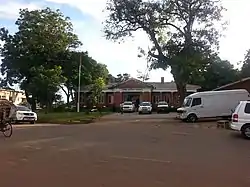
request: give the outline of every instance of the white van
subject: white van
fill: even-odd
[[[237,89],[233,90],[213,91],[202,92],[198,92],[190,95],[185,98],[184,102],[182,107],[177,109],[178,115],[179,118],[185,121],[194,122],[201,118],[227,117],[231,117],[232,113],[240,101],[248,100],[250,96],[247,90],[243,89]]]

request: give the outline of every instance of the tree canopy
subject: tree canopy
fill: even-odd
[[[223,8],[220,3],[220,1],[206,0],[169,0],[157,1],[129,0],[109,0],[106,9],[110,14],[105,23],[104,29],[107,39],[117,41],[122,40],[128,36],[133,36],[133,33],[142,29],[148,36],[152,46],[146,54],[148,55],[148,59],[151,63],[151,68],[159,68],[166,69],[170,67],[180,95],[180,100],[183,100],[186,92],[186,85],[190,79],[190,75],[199,73],[199,70],[203,69],[208,62],[212,52],[218,44],[219,30],[214,27],[214,22],[221,22]]]
[[[250,50],[248,50],[244,58],[243,63],[241,70],[241,78],[243,78],[250,77]]]
[[[234,67],[229,61],[220,59],[217,55],[213,59],[200,73],[201,76],[193,76],[189,83],[192,84],[200,85],[202,87],[201,91],[209,91],[221,86],[237,81],[240,77],[240,73],[241,72],[236,69],[234,69]]]
[[[67,96],[67,100],[69,103],[69,97],[74,97],[73,92],[78,88],[78,75],[80,59],[81,57],[82,65],[81,83],[85,85],[91,84],[100,77],[105,79],[108,75],[108,71],[106,65],[98,63],[85,52],[74,52],[81,44],[76,34],[74,34],[72,24],[69,18],[64,16],[59,10],[55,11],[49,8],[29,11],[28,9],[20,10],[18,19],[15,23],[18,31],[12,34],[5,28],[0,28],[0,40],[4,43],[0,49],[0,53],[2,57],[1,71],[5,78],[1,82],[1,86],[11,86],[14,84],[20,84],[20,87],[25,90],[26,97],[34,110],[37,102],[50,108],[52,104],[58,97],[56,93],[61,87]]]

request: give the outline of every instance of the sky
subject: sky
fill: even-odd
[[[134,38],[128,38],[125,42],[120,44],[109,41],[104,38],[103,27],[102,23],[107,15],[107,13],[102,11],[105,9],[106,0],[0,0],[0,27],[7,27],[12,32],[16,31],[15,21],[18,16],[19,8],[27,8],[31,10],[41,8],[50,7],[53,9],[60,9],[65,15],[70,17],[74,26],[74,30],[83,44],[82,49],[80,50],[88,51],[90,56],[99,62],[107,65],[109,72],[113,75],[128,73],[133,77],[137,77],[137,70],[144,71],[146,67],[146,60],[138,57],[138,47],[148,48],[149,41],[146,35],[141,32],[136,33]],[[243,60],[246,50],[250,49],[250,25],[246,20],[250,17],[250,13],[249,9],[250,5],[250,0],[222,0],[223,6],[228,10],[224,15],[224,19],[228,21],[229,24],[226,31],[224,31],[224,35],[220,40],[220,57],[223,59],[228,60],[237,67],[241,66],[237,63]],[[150,71],[150,81],[160,81],[160,77],[165,77],[165,81],[172,81],[173,77],[169,71],[158,70]]]

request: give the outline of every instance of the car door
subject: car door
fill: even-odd
[[[194,114],[196,114],[198,118],[203,117],[204,117],[205,113],[204,115],[204,106],[202,104],[202,100],[199,96],[199,98],[193,98],[191,108]]]
[[[239,122],[246,124],[244,123],[250,123],[250,103],[246,103],[245,107],[243,107],[240,111],[238,115],[239,115]]]

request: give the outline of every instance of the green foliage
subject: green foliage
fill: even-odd
[[[131,77],[130,74],[126,73],[122,73],[124,74],[118,74],[116,80],[117,83],[123,82],[127,80]]]
[[[241,78],[245,78],[250,77],[250,50],[248,50],[245,56],[241,70]]]
[[[6,28],[0,28],[0,39],[5,42],[0,51],[2,58],[1,73],[6,76],[4,82],[5,85],[11,85],[15,83],[20,83],[22,88],[25,90],[27,96],[32,95],[32,101],[28,98],[32,104],[34,110],[35,100],[45,102],[47,99],[49,105],[51,105],[61,84],[67,80],[63,75],[62,67],[61,64],[55,61],[60,53],[64,53],[65,51],[73,49],[81,45],[77,37],[73,32],[72,24],[67,16],[66,18],[59,10],[54,11],[47,7],[46,9],[30,11],[27,9],[20,10],[19,17],[16,22],[18,30],[15,34],[10,34]]]
[[[42,66],[34,68],[36,67],[31,68],[31,73],[35,74],[29,83],[23,81],[21,85],[21,88],[25,90],[29,90],[31,93],[37,97],[37,101],[42,105],[51,106],[52,102],[56,100],[56,95],[55,93],[59,90],[58,85],[59,85],[64,82],[66,78],[62,75],[62,69],[60,66],[56,66],[52,69],[46,69]]]
[[[63,124],[82,124],[94,122],[95,118],[96,119],[107,113],[93,113],[87,114],[82,112],[78,113],[74,112],[67,112],[49,113],[47,114],[43,113],[39,112],[41,113],[38,113],[38,123],[44,123]]]
[[[61,54],[59,59],[57,61],[62,67],[63,72],[62,73],[63,76],[67,77],[67,79],[61,87],[66,95],[67,97],[67,103],[69,103],[69,101],[70,95],[74,101],[74,96],[73,92],[76,92],[78,87],[79,72],[79,68],[80,62],[81,60],[81,86],[85,86],[93,84],[95,80],[101,77],[102,78],[106,80],[108,76],[108,70],[106,65],[99,63],[95,60],[89,56],[87,52],[82,52],[68,51]]]
[[[154,69],[161,68],[165,70],[170,67],[178,89],[181,101],[185,97],[186,85],[192,75],[196,74],[205,67],[211,57],[211,53],[218,46],[219,30],[215,29],[214,22],[221,22],[223,8],[220,4],[220,1],[206,0],[172,0],[154,1],[132,0],[109,0],[106,8],[109,13],[109,16],[105,23],[104,30],[105,30],[106,38],[114,41],[121,40],[128,36],[133,36],[134,31],[142,30],[147,34],[152,43],[152,47],[146,52],[142,50],[140,56],[146,55],[148,60],[151,64],[151,68]]]
[[[189,83],[192,84],[200,85],[201,86],[203,91],[207,91],[212,90],[216,88],[236,81],[240,79],[239,78],[240,73],[238,70],[234,69],[234,67],[230,62],[226,60],[222,60],[218,57],[216,57],[200,72],[199,76],[193,76]]]
[[[105,80],[102,78],[100,77],[96,79],[96,81],[95,79],[91,88],[91,101],[92,105],[94,105],[98,104],[98,98],[100,98],[100,97],[105,85]]]
[[[106,81],[106,83],[119,83],[123,82],[127,80],[131,77],[130,74],[126,73],[122,73],[124,74],[118,74],[116,77],[110,74],[108,74]]]

